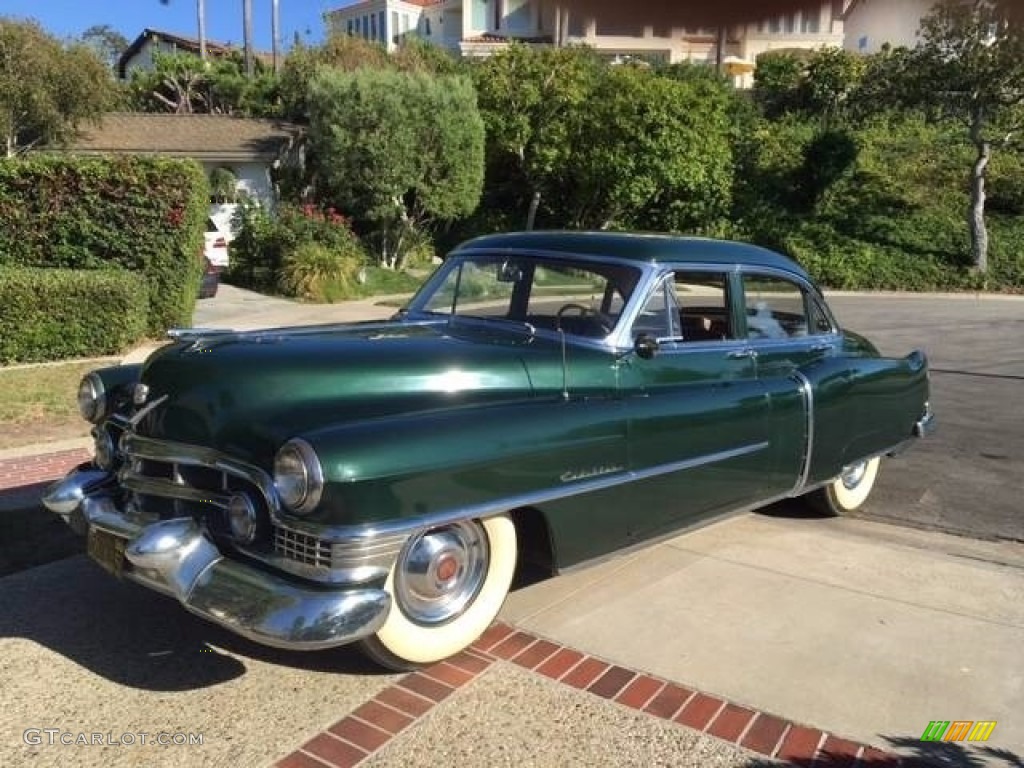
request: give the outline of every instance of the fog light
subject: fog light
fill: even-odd
[[[140,382],[134,385],[132,392],[132,398],[135,405],[140,406],[145,403],[149,395],[150,390],[146,384]]]
[[[239,542],[244,544],[251,543],[255,538],[257,527],[257,519],[256,510],[250,498],[244,494],[235,494],[230,499],[228,505],[228,519],[232,535]]]
[[[107,471],[111,471],[115,466],[117,459],[117,455],[113,439],[107,430],[96,428],[93,433],[94,441],[94,463],[101,469]]]

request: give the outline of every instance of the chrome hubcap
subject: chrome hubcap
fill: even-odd
[[[460,615],[477,595],[485,579],[489,554],[486,536],[479,523],[467,521],[427,531],[411,539],[404,548],[397,563],[394,586],[396,602],[405,615],[413,622],[430,625],[444,623]]]
[[[849,467],[844,470],[840,476],[840,479],[843,485],[847,490],[851,490],[857,487],[862,480],[867,470],[868,462],[863,461]]]

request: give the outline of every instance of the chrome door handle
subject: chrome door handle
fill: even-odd
[[[735,360],[756,358],[757,354],[755,350],[751,348],[746,348],[746,349],[732,351],[727,354],[727,359]]]
[[[834,345],[830,343],[820,343],[812,346],[811,351],[816,353],[819,352],[826,352],[834,350]]]

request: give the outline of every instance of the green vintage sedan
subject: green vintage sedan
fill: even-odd
[[[840,328],[821,295],[798,264],[752,245],[695,238],[583,232],[535,232],[481,237],[459,246],[392,321],[237,332],[195,329],[178,332],[143,364],[100,369],[84,377],[78,395],[82,415],[94,424],[95,458],[49,489],[44,503],[86,536],[89,555],[115,574],[176,598],[190,611],[263,644],[292,649],[322,649],[355,642],[376,661],[393,668],[411,668],[450,656],[472,643],[496,617],[520,563],[557,571],[775,500],[799,496],[835,514],[855,510],[869,497],[881,460],[932,430],[927,363],[921,352],[885,359],[867,339]]]

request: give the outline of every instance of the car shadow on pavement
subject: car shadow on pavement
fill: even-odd
[[[319,652],[284,651],[259,645],[188,613],[179,603],[140,586],[115,579],[82,555],[21,572],[0,580],[0,638],[21,638],[36,643],[113,682],[135,688],[158,691],[186,691],[217,685],[246,674],[248,661],[315,671],[359,675],[380,674],[384,672],[353,649],[343,648]]]
[[[899,754],[864,754],[856,764],[861,768],[961,768],[1024,768],[1024,763],[1019,756],[1009,750],[977,745],[966,746],[956,742],[926,742],[916,738],[885,736],[890,749]],[[856,762],[848,753],[832,753],[824,751],[815,758],[788,760],[786,764],[800,768],[851,768]],[[756,758],[744,763],[744,768],[778,768],[779,763],[772,760]]]

